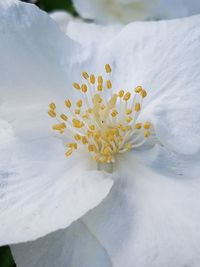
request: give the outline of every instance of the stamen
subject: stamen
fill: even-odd
[[[153,125],[148,121],[143,123],[138,121],[138,117],[142,108],[143,99],[147,96],[147,92],[141,86],[137,86],[134,90],[134,93],[128,92],[121,90],[116,93],[112,92],[113,85],[110,76],[112,70],[110,64],[105,64],[105,75],[100,75],[88,74],[86,71],[82,72],[82,77],[83,83],[74,82],[73,87],[80,92],[80,99],[73,105],[74,109],[72,109],[72,103],[70,99],[64,101],[68,114],[58,113],[56,105],[54,102],[50,103],[48,112],[49,116],[56,119],[56,124],[53,125],[52,129],[60,134],[67,134],[71,141],[66,144],[67,149],[66,154],[67,157],[71,156],[75,150],[84,145],[94,160],[100,163],[109,163],[114,162],[117,154],[125,152],[143,145],[153,132]],[[105,94],[104,88],[109,89],[110,94]]]
[[[86,72],[82,72],[82,76],[84,79],[88,79],[89,77],[88,73]]]
[[[111,71],[111,68],[109,64],[106,64],[105,67],[107,73],[111,73],[112,69]]]
[[[78,90],[82,89],[81,88],[79,84],[74,82],[73,85],[74,88]]]
[[[93,86],[95,83],[95,77],[92,73],[90,76],[90,82]]]
[[[110,80],[107,80],[106,83],[108,89],[111,89],[112,88],[112,84]]]
[[[49,110],[48,112],[49,116],[53,117],[52,118],[56,117],[56,114],[54,110]]]

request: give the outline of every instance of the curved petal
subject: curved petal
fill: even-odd
[[[179,169],[183,176],[170,177],[164,176],[155,172],[150,169],[138,164],[136,159],[132,159],[128,155],[124,161],[120,160],[121,178],[116,182],[109,196],[101,205],[84,217],[84,222],[105,248],[111,257],[114,266],[119,267],[124,266],[128,267],[133,265],[137,267],[142,266],[154,267],[181,266],[190,266],[197,267],[199,263],[200,242],[199,241],[200,234],[199,217],[200,212],[199,205],[199,195],[200,179],[198,170],[197,175],[190,170],[190,176],[186,176],[183,170]],[[165,161],[165,164],[171,163]]]
[[[104,26],[92,23],[80,22],[76,22],[72,21],[68,24],[67,28],[66,33],[69,37],[75,41],[79,42],[80,44],[87,45],[93,44],[98,45],[104,44],[108,42],[112,39],[119,33],[122,28],[122,26],[120,25]]]
[[[79,46],[64,34],[59,29],[55,22],[49,18],[47,14],[43,12],[34,5],[23,3],[19,1],[6,1],[7,5],[1,0],[0,7],[0,19],[1,23],[0,30],[0,53],[1,57],[0,70],[1,74],[0,93],[0,104],[14,100],[18,106],[25,103],[24,98],[30,104],[37,99],[37,103],[42,100],[48,101],[54,97],[59,93],[63,96],[66,91],[70,75],[65,70],[65,66],[69,67],[77,56]],[[79,53],[78,57],[82,57]]]
[[[34,6],[17,1],[2,1],[0,5],[0,55],[1,59],[0,68],[0,116],[1,120],[0,141],[1,154],[0,159],[0,219],[1,223],[0,234],[0,245],[25,241],[35,239],[48,233],[67,226],[80,217],[90,209],[99,204],[108,193],[113,182],[105,178],[105,174],[86,170],[94,168],[86,161],[76,157],[66,160],[64,156],[64,147],[61,140],[51,137],[50,124],[46,114],[48,102],[57,94],[59,99],[58,91],[64,94],[66,89],[65,64],[69,67],[72,59],[77,56],[77,46],[65,34],[60,32],[55,23],[43,12]]]
[[[133,265],[137,267],[164,267],[185,266],[198,267],[200,258],[200,227],[199,223],[200,217],[199,198],[200,181],[199,172],[193,172],[192,164],[190,167],[190,176],[187,176],[187,172],[180,167],[178,171],[182,173],[181,178],[178,174],[174,173],[173,177],[160,174],[155,169],[147,168],[138,161],[136,157],[127,154],[127,157],[118,159],[118,170],[113,188],[108,196],[99,206],[88,213],[77,223],[71,226],[64,237],[61,233],[44,239],[39,242],[27,244],[20,246],[12,247],[12,251],[16,260],[20,267],[26,267],[27,262],[31,262],[31,267],[46,266],[57,266],[54,261],[50,264],[53,254],[57,260],[61,259],[61,267],[68,266],[80,267],[85,266],[95,266],[132,267]],[[97,251],[94,240],[100,245]],[[93,263],[94,255],[97,255],[97,260]],[[165,164],[171,164],[171,162],[165,159]],[[76,235],[70,235],[75,228]],[[93,239],[88,239],[88,232]],[[88,250],[92,251],[88,256]],[[159,160],[156,161],[159,166]]]
[[[171,150],[184,154],[196,154],[200,149],[200,123],[200,110],[199,106],[200,98],[199,90],[200,76],[200,53],[199,44],[200,36],[200,16],[195,16],[189,18],[172,21],[133,23],[125,27],[112,39],[107,43],[98,47],[93,47],[93,57],[90,61],[89,71],[94,71],[96,68],[96,73],[102,73],[103,67],[105,63],[110,63],[113,68],[112,78],[113,86],[117,91],[121,88],[131,91],[138,85],[142,85],[147,91],[148,95],[144,101],[140,119],[146,119],[152,121],[155,127],[156,133],[162,143]]]
[[[112,267],[109,257],[104,249],[95,237],[90,232],[84,224],[80,221],[72,224],[72,226],[66,230],[58,231],[50,235],[33,242],[29,242],[24,244],[20,244],[11,246],[12,252],[17,266],[22,267],[51,267],[55,266],[64,267],[76,267],[81,266],[94,267]]]
[[[83,215],[89,210],[99,204],[106,196],[109,192],[112,185],[112,181],[108,175],[102,172],[87,170],[93,168],[86,162],[83,155],[71,157],[68,161],[63,156],[64,145],[60,142],[56,142],[51,138],[35,140],[30,143],[30,141],[12,145],[9,156],[3,169],[0,166],[0,218],[1,222],[0,235],[0,245],[22,242],[36,239],[58,229],[64,228],[68,226]]]
[[[50,14],[51,18],[56,21],[56,22],[59,26],[63,32],[65,32],[70,21],[72,21],[74,19],[72,15],[70,13],[63,11],[55,11],[51,13]]]
[[[73,0],[75,6],[78,12],[85,18],[94,20],[103,24],[116,23],[127,23],[138,20],[146,20],[165,19],[169,19],[188,16],[198,14],[200,10],[200,5],[198,1],[194,0],[190,1],[184,0],[131,0],[124,1],[120,0],[111,0],[113,1],[105,0],[89,0],[85,1],[77,0]]]

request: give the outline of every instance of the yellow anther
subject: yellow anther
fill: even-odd
[[[105,69],[107,73],[111,73],[112,70],[109,64],[106,64],[105,67]]]
[[[66,124],[64,123],[60,123],[62,124],[57,124],[52,126],[53,131],[54,130],[59,130],[57,131],[64,130],[66,128]]]
[[[144,137],[147,138],[150,136],[150,131],[149,130],[145,130],[144,133]]]
[[[95,146],[90,144],[89,146],[88,144],[88,151],[91,152],[95,152],[96,151],[96,147]]]
[[[107,88],[110,89],[112,88],[112,82],[109,80],[107,80],[106,83]]]
[[[76,104],[78,108],[81,108],[83,103],[82,100],[79,100],[79,102],[78,100]]]
[[[114,117],[116,117],[118,115],[118,111],[116,110],[115,110],[111,112],[111,116]]]
[[[120,90],[118,94],[118,95],[121,99],[124,95],[124,90]]]
[[[78,83],[74,82],[73,85],[74,88],[78,90],[82,89],[81,88],[81,87]]]
[[[61,114],[60,117],[62,120],[67,121],[68,119],[68,118],[65,114]]]
[[[66,147],[74,149],[77,149],[78,145],[77,147],[77,143],[68,143],[67,142]]]
[[[83,93],[86,93],[88,89],[87,85],[86,84],[82,84],[81,89]]]
[[[86,137],[93,137],[93,132],[89,130],[88,130],[86,135],[88,136]]]
[[[127,109],[126,111],[126,115],[130,115],[132,112],[132,110],[131,109]]]
[[[49,110],[48,112],[49,116],[53,117],[52,118],[56,117],[56,114],[54,110]]]
[[[80,115],[81,111],[80,109],[75,109],[75,113],[76,115]]]
[[[69,149],[65,154],[67,158],[68,157],[72,154],[74,150],[73,149]]]
[[[142,91],[142,87],[141,86],[137,86],[135,89],[136,94],[137,93],[140,93]]]
[[[103,150],[103,154],[105,155],[109,155],[111,151],[110,147],[108,146],[106,146]]]
[[[101,105],[100,109],[101,107],[101,110],[103,110],[105,109],[105,105]]]
[[[97,140],[98,139],[101,137],[101,133],[97,132],[95,132],[94,136]]]
[[[123,132],[126,132],[127,130],[127,128],[123,126],[120,128]]]
[[[95,84],[95,78],[94,74],[91,74],[90,77],[90,82],[91,84]]]
[[[57,125],[53,125],[52,128],[54,130],[58,130],[58,131],[62,129],[62,127],[60,127],[60,124],[55,124]]]
[[[100,74],[98,77],[98,84],[103,84],[103,78]]]
[[[87,144],[88,142],[87,138],[84,136],[82,136],[82,142],[83,144]]]
[[[144,98],[147,96],[147,92],[144,90],[143,89],[140,93],[143,99]]]
[[[151,125],[151,123],[149,122],[145,122],[143,127],[145,128],[143,129],[150,129]]]
[[[78,147],[77,143],[74,143],[74,149],[77,149]]]
[[[79,134],[75,134],[77,135],[74,135],[74,139],[77,141],[80,141],[81,140],[81,136]]]
[[[90,130],[94,131],[95,129],[95,125],[90,125],[89,128]]]
[[[65,129],[67,127],[65,123],[64,122],[60,124],[63,129]]]
[[[74,127],[77,128],[82,128],[84,125],[84,123],[76,119],[73,119],[72,122]]]
[[[131,117],[127,117],[126,120],[126,122],[130,123],[133,119]]]
[[[88,73],[86,72],[82,72],[82,76],[84,79],[88,79],[89,77]]]
[[[96,155],[93,159],[97,162],[99,162],[99,156]]]
[[[66,100],[65,102],[65,106],[69,108],[71,108],[72,105],[70,100]]]
[[[138,112],[141,110],[141,106],[140,103],[136,103],[135,106],[135,111]]]
[[[49,104],[49,108],[52,110],[55,110],[56,108],[55,102],[54,104],[53,102]]]
[[[81,117],[84,119],[89,119],[89,115],[87,114],[85,114]]]
[[[103,89],[103,85],[102,84],[98,84],[97,89],[98,91],[102,91]]]
[[[132,93],[128,92],[124,95],[123,99],[124,101],[128,101],[130,99],[131,95],[131,94]]]
[[[135,129],[141,129],[142,128],[142,124],[140,123],[136,123],[135,125]]]

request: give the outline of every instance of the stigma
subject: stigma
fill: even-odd
[[[117,155],[142,146],[151,135],[153,131],[153,127],[150,121],[141,122],[138,120],[142,107],[143,101],[147,94],[146,90],[144,90],[142,86],[138,86],[130,91],[119,90],[113,89],[113,85],[111,79],[112,70],[110,64],[105,64],[105,73],[98,75],[90,74],[86,71],[82,72],[82,83],[73,82],[72,87],[80,93],[80,98],[74,103],[69,99],[65,99],[64,104],[64,113],[59,112],[54,102],[50,103],[48,113],[56,122],[51,128],[59,134],[64,135],[71,141],[66,143],[66,157],[70,156],[81,147],[85,147],[92,159],[99,163],[114,163]]]

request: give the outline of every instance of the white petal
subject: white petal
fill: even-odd
[[[147,119],[153,122],[155,127],[156,132],[161,142],[171,150],[185,154],[196,154],[200,149],[200,109],[199,105],[200,99],[199,87],[200,81],[200,51],[199,47],[200,31],[200,16],[196,16],[188,18],[170,21],[133,23],[126,26],[123,30],[107,43],[96,48],[92,52],[93,57],[86,66],[90,64],[89,71],[96,69],[96,72],[103,73],[104,63],[110,63],[113,69],[112,77],[113,87],[117,90],[121,88],[132,91],[137,85],[141,85],[147,90],[148,94],[144,101],[140,120]]]
[[[67,226],[99,203],[108,193],[113,182],[106,178],[104,174],[86,170],[93,168],[86,161],[75,157],[70,160],[65,159],[64,155],[65,149],[61,141],[54,138],[50,130],[50,123],[46,113],[48,103],[56,93],[58,98],[66,92],[67,76],[65,66],[69,67],[73,58],[73,50],[76,55],[76,45],[60,31],[56,25],[48,16],[33,5],[26,4],[16,1],[6,1],[0,3],[0,55],[1,59],[0,68],[0,115],[1,121],[0,142],[1,154],[0,169],[0,219],[1,223],[0,234],[0,245],[25,241],[35,239],[48,233]]]
[[[105,250],[94,236],[90,232],[84,224],[81,221],[73,223],[71,227],[65,230],[58,231],[50,235],[33,242],[29,242],[24,244],[20,244],[11,246],[12,252],[15,260],[18,267],[57,267],[55,266],[64,267],[81,267],[85,266],[90,267],[112,267],[112,264]]]
[[[54,21],[50,19],[48,15],[40,10],[34,5],[27,4],[17,1],[10,1],[8,6],[1,0],[0,7],[0,18],[1,22],[0,31],[0,54],[1,58],[0,69],[1,76],[0,97],[0,104],[10,101],[14,98],[18,106],[26,102],[33,103],[34,99],[41,100],[52,99],[55,94],[59,92],[65,94],[69,76],[64,71],[66,66],[69,67],[74,57],[77,57],[76,44],[60,31],[58,27]]]
[[[198,267],[200,258],[200,225],[199,227],[200,213],[199,202],[200,178],[191,169],[189,177],[182,168],[178,170],[182,172],[182,176],[174,174],[174,177],[165,176],[159,173],[154,169],[147,168],[139,163],[137,159],[127,154],[127,157],[118,161],[119,176],[116,178],[115,183],[108,197],[97,207],[84,216],[79,223],[72,225],[66,233],[62,232],[56,234],[37,242],[11,247],[15,258],[20,267],[25,267],[29,262],[31,267],[49,266],[50,267],[56,266],[56,262],[54,258],[59,262],[59,266],[80,267],[85,266],[142,267],[180,267],[185,266]],[[170,164],[170,161],[165,160],[165,164]],[[94,255],[97,255],[96,262],[94,260]]]
[[[85,18],[92,19],[96,21],[104,24],[113,23],[113,22],[118,23],[128,23],[135,20],[141,20],[168,19],[189,16],[194,14],[198,14],[200,10],[200,6],[199,1],[195,0],[190,1],[184,0],[127,0],[115,0],[111,1],[107,0],[88,0],[84,1],[78,0],[73,0],[75,6],[78,12]]]
[[[64,148],[63,143],[57,142],[52,138],[48,138],[25,143],[12,145],[9,157],[0,170],[0,218],[1,222],[0,235],[0,245],[22,242],[36,239],[58,229],[64,228],[70,225],[71,223],[79,218],[89,210],[99,204],[109,192],[113,183],[105,173],[89,170],[93,167],[88,164],[83,155],[77,156],[67,159],[63,158]]]
[[[108,42],[118,34],[122,28],[122,26],[118,25],[107,26],[103,26],[96,24],[92,23],[78,22],[71,21],[68,25],[67,28],[66,33],[69,37],[83,45],[88,45],[92,43],[99,45],[104,44]]]
[[[70,13],[63,11],[56,11],[51,13],[50,14],[51,18],[54,19],[59,26],[63,31],[64,32],[66,32],[67,27],[70,21],[72,21],[74,19],[72,15]]]
[[[199,191],[200,183],[199,170],[197,178],[190,169],[190,176],[186,177],[182,169],[182,176],[170,177],[164,176],[142,166],[136,162],[131,161],[129,156],[122,162],[121,160],[119,167],[123,173],[120,179],[115,184],[108,198],[98,207],[85,216],[84,221],[87,226],[105,248],[110,256],[114,267],[120,267],[125,266],[148,267],[189,266],[198,267],[200,258],[200,236],[199,217],[200,211],[199,204]],[[166,161],[165,164],[171,163]]]

